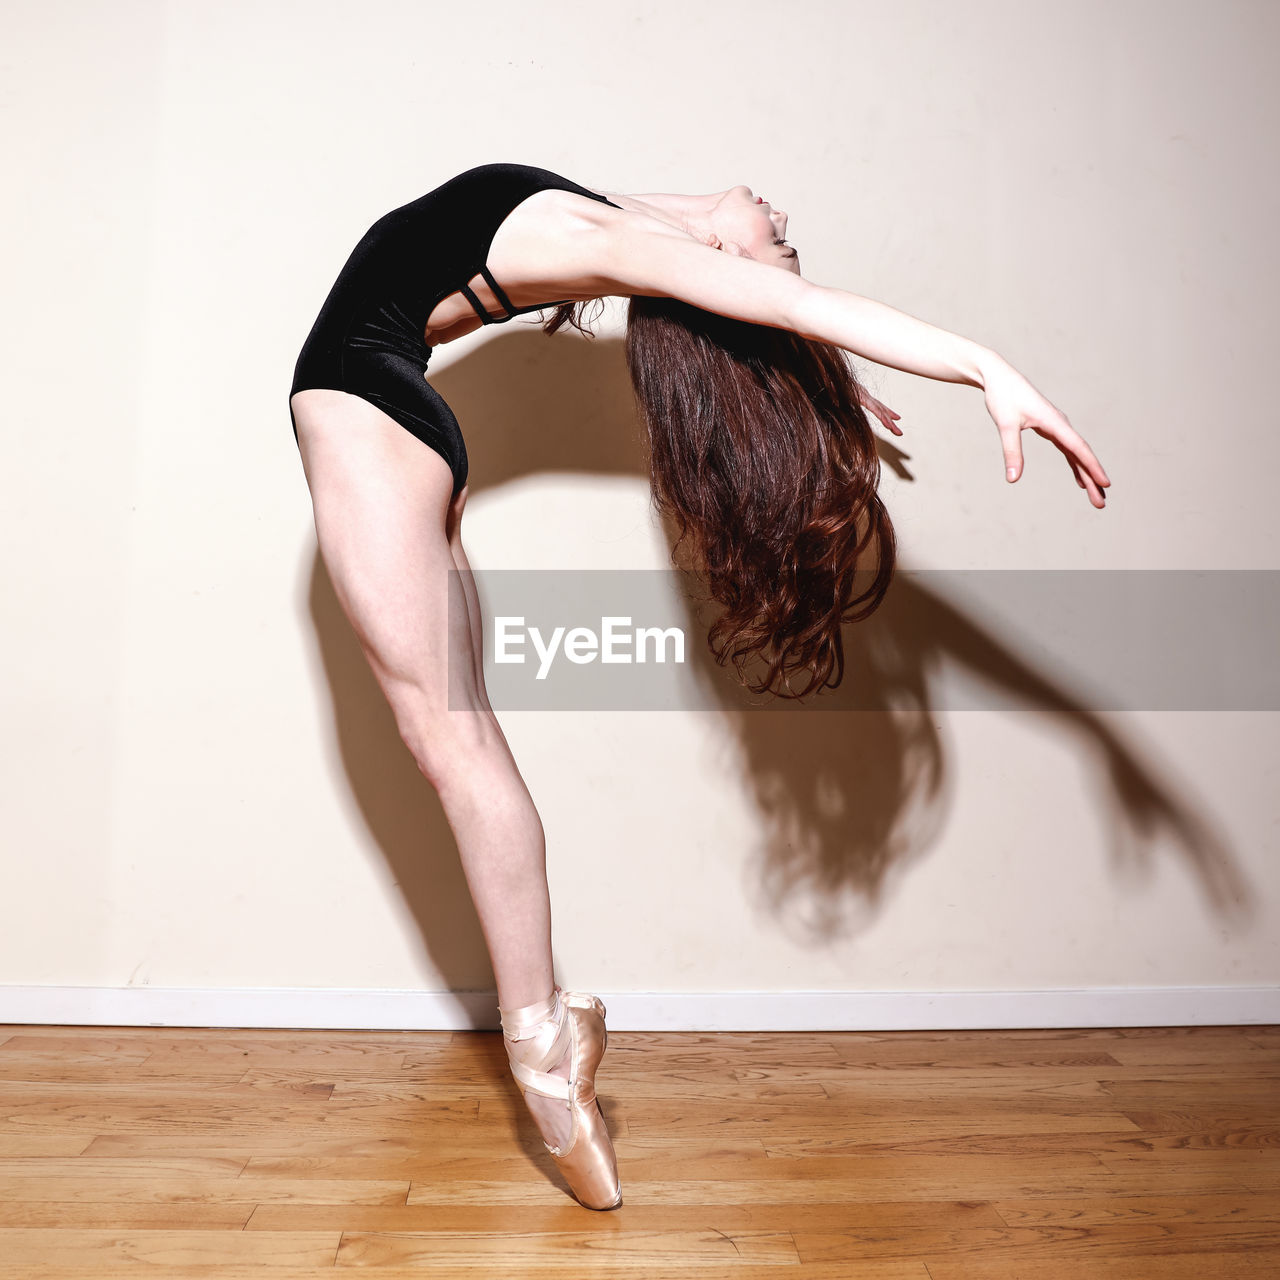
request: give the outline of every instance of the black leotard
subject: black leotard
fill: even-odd
[[[515,309],[486,265],[490,244],[503,219],[524,199],[542,189],[564,189],[620,208],[613,202],[549,170],[520,164],[494,163],[473,167],[376,221],[357,244],[332,287],[298,357],[290,393],[313,388],[330,388],[352,393],[373,403],[446,459],[454,473],[454,497],[467,482],[468,460],[462,433],[449,406],[424,377],[431,350],[425,340],[426,322],[439,300],[461,290],[485,324],[505,322],[512,316],[561,304],[553,301]],[[507,314],[488,315],[467,283],[480,273]],[[290,408],[296,442],[298,425]]]

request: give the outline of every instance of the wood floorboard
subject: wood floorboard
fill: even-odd
[[[613,1033],[597,1082],[618,1156],[625,1203],[608,1214],[585,1210],[569,1196],[514,1085],[497,1032],[331,1032],[0,1025],[0,1280],[174,1276],[292,1280],[357,1268],[383,1276],[518,1277],[852,1280],[1247,1280],[1280,1278],[1280,1027],[1101,1028],[955,1032]]]

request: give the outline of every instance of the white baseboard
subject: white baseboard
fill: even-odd
[[[1280,987],[1114,988],[1002,991],[868,992],[846,991],[682,992],[596,992],[606,1004],[610,1030],[769,1031],[859,1030],[863,1031],[1280,1024]],[[497,995],[492,991],[451,992],[340,990],[309,988],[243,989],[166,989],[144,985],[121,988],[0,985],[0,1024],[387,1030],[449,1030],[498,1028]]]

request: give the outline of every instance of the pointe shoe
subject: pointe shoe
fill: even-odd
[[[550,998],[515,1010],[499,1009],[509,1063],[522,1096],[527,1092],[564,1100],[571,1113],[571,1134],[563,1149],[543,1143],[576,1197],[585,1207],[602,1210],[617,1207],[622,1199],[615,1154],[595,1092],[595,1074],[606,1047],[605,1006],[597,996],[576,992],[563,992],[557,984]],[[568,1080],[548,1070],[561,1063],[567,1050],[571,1055]]]

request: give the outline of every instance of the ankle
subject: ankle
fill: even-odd
[[[556,984],[548,996],[540,1000],[514,1008],[499,1007],[500,1019],[503,1032],[508,1041],[523,1041],[534,1037],[549,1023],[558,1026],[563,1016],[563,1007],[560,987]]]
[[[553,982],[549,987],[545,988],[545,995],[521,1005],[504,1005],[502,1001],[498,1000],[498,1011],[505,1024],[514,1019],[518,1020],[526,1018],[546,1006],[552,1005],[561,988],[557,982]],[[524,991],[530,991],[526,986]]]

